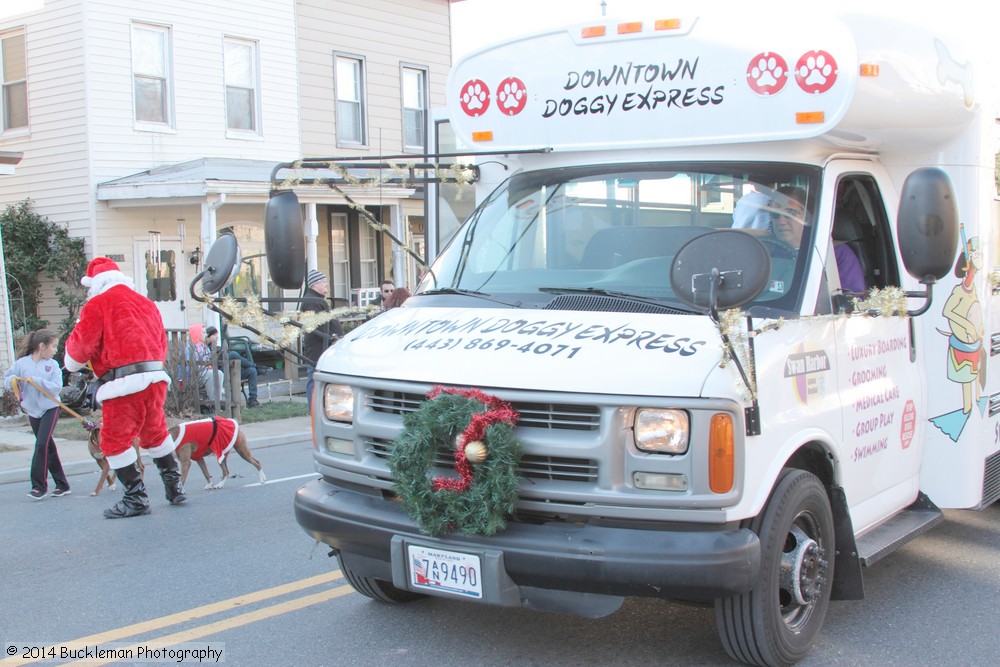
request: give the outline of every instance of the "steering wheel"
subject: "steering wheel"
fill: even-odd
[[[766,236],[755,236],[755,238],[763,244],[772,258],[783,259],[795,259],[797,250],[773,236],[768,235]]]

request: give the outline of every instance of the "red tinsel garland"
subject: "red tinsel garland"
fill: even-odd
[[[456,479],[452,478],[435,478],[432,482],[432,490],[450,490],[458,492],[465,492],[473,481],[473,467],[466,457],[465,450],[467,443],[483,439],[487,428],[494,424],[504,422],[514,425],[519,415],[510,405],[498,398],[475,389],[448,388],[437,386],[426,396],[431,400],[442,393],[460,395],[479,402],[487,408],[485,412],[474,414],[468,425],[459,436],[455,456],[455,468],[460,477]]]

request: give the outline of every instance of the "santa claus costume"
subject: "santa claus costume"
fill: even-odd
[[[176,446],[167,429],[164,405],[170,378],[164,367],[167,349],[167,341],[161,315],[154,302],[137,292],[131,279],[123,274],[115,262],[105,257],[97,257],[91,261],[81,283],[89,289],[88,300],[80,311],[80,317],[66,343],[64,365],[70,371],[80,370],[89,362],[101,383],[95,397],[102,403],[101,450],[123,484],[124,499],[104,512],[106,518],[121,518],[149,514],[149,502],[140,472],[136,465],[137,455],[131,444],[136,437],[141,448],[153,457],[165,486],[167,500],[172,504],[182,504],[186,499],[181,488],[178,464],[173,452]]]

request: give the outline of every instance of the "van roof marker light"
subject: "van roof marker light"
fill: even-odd
[[[493,131],[478,131],[472,133],[472,137],[473,141],[478,142],[485,142],[493,140]]]
[[[878,77],[880,74],[880,68],[878,64],[872,63],[862,63],[860,66],[860,76],[865,77]]]
[[[606,27],[602,25],[597,25],[595,26],[589,26],[581,29],[581,37],[584,38],[601,37],[606,35]]]
[[[618,34],[629,34],[642,32],[642,22],[627,22],[618,24],[617,29]]]
[[[796,124],[820,124],[825,122],[825,113],[822,111],[813,111],[809,112],[796,112]]]
[[[655,20],[654,29],[658,31],[665,30],[675,30],[680,29],[680,19],[676,18],[666,19]]]

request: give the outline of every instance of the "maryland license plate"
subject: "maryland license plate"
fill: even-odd
[[[411,586],[415,589],[450,593],[472,598],[482,599],[482,578],[480,556],[413,545],[408,545],[408,567]]]

